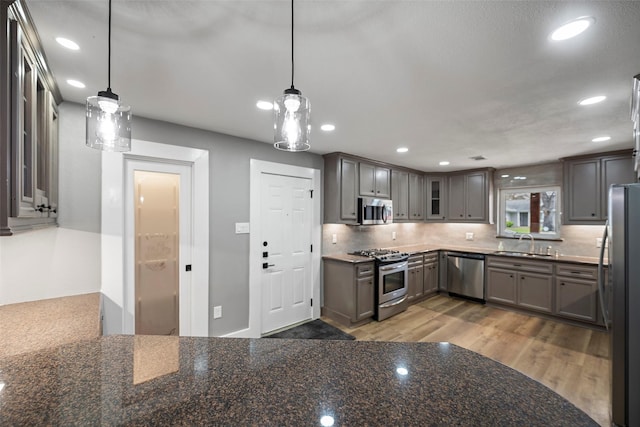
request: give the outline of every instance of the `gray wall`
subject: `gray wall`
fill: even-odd
[[[235,234],[235,222],[249,222],[250,158],[323,170],[323,158],[319,155],[308,153],[290,153],[277,151],[269,144],[154,120],[133,116],[132,138],[154,142],[209,150],[210,168],[210,269],[209,273],[210,291],[210,310],[215,305],[223,305],[223,318],[214,320],[210,318],[210,335],[219,335],[247,328],[249,316],[249,234]],[[65,102],[60,106],[61,126],[60,137],[68,148],[62,155],[74,160],[66,162],[64,185],[60,189],[60,200],[78,207],[79,213],[65,218],[65,227],[91,230],[100,228],[100,156],[84,146],[85,112],[83,105]]]

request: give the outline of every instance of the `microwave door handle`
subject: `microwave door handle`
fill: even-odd
[[[382,205],[382,219],[383,223],[386,223],[387,221],[387,214],[386,207],[383,203]]]
[[[609,322],[607,310],[608,306],[608,298],[605,298],[604,271],[604,253],[606,245],[608,238],[608,219],[605,224],[600,250],[598,267],[597,274],[597,280],[600,303],[604,323],[607,330],[609,329]]]

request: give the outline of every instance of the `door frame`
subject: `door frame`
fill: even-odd
[[[110,152],[102,152],[101,263],[101,286],[103,315],[107,315],[103,322],[103,334],[134,334],[128,325],[135,324],[126,316],[133,316],[124,306],[126,299],[125,295],[134,283],[127,283],[125,268],[125,247],[127,236],[125,230],[124,186],[126,181],[126,159],[146,160],[151,162],[185,164],[191,165],[192,175],[192,247],[191,298],[190,317],[191,331],[185,331],[185,335],[196,336],[209,336],[209,152],[206,150],[139,140],[132,140],[132,150],[126,153]]]
[[[262,292],[261,288],[262,254],[260,215],[261,199],[261,174],[268,174],[283,175],[310,179],[313,192],[311,215],[311,241],[314,249],[311,255],[311,272],[312,276],[311,285],[311,293],[314,303],[312,307],[312,319],[320,318],[320,276],[322,223],[321,200],[321,170],[271,162],[254,159],[250,159],[250,253],[249,260],[250,264],[249,273],[249,328],[225,336],[257,338],[261,336],[262,324]]]

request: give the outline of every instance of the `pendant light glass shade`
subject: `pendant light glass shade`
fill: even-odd
[[[282,96],[278,97],[274,102],[275,136],[275,140],[274,147],[280,150],[289,151],[306,151],[310,149],[309,139],[310,133],[310,103],[307,97],[302,96],[301,92],[296,89],[287,89]]]
[[[108,29],[108,87],[106,91],[99,91],[97,96],[88,97],[86,101],[86,146],[104,151],[123,152],[131,151],[131,107],[120,104],[118,95],[112,92],[110,83],[111,71],[111,0],[109,0]]]
[[[131,110],[129,106],[120,105],[117,95],[108,90],[99,92],[98,96],[92,96],[87,98],[86,105],[86,146],[104,151],[121,152],[131,151]]]
[[[294,2],[295,1],[291,0],[291,86],[284,91],[283,95],[277,98],[274,102],[274,147],[280,150],[294,152],[310,150],[309,138],[310,134],[310,101],[300,93],[294,86]]]

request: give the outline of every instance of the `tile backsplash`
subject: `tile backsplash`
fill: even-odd
[[[495,225],[483,224],[436,223],[396,223],[387,225],[363,226],[351,226],[339,224],[323,224],[323,255],[352,252],[361,249],[381,247],[391,247],[418,244],[461,246],[497,250],[499,242],[503,242],[505,250],[514,250],[525,251],[529,250],[529,241],[519,241],[515,239],[496,238],[497,231]],[[604,226],[587,226],[563,225],[561,231],[563,241],[536,241],[536,246],[551,246],[553,251],[557,250],[564,255],[595,257],[599,256],[599,250],[596,246],[596,239],[602,236]],[[473,233],[473,240],[466,240],[467,233]],[[334,234],[337,242],[332,244]]]

